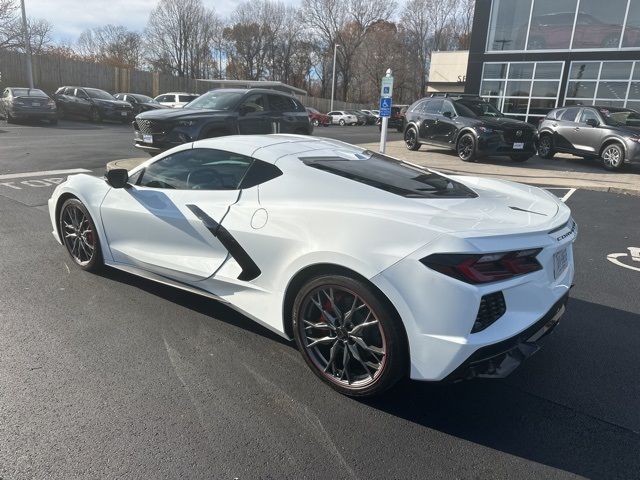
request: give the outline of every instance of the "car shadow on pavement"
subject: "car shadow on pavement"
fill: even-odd
[[[489,448],[572,473],[592,478],[637,478],[640,470],[640,374],[636,367],[640,364],[640,315],[572,298],[566,316],[552,335],[546,338],[540,351],[507,380],[475,380],[454,384],[432,384],[405,380],[380,398],[364,401],[367,405],[415,423]]]

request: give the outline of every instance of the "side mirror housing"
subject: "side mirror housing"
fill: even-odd
[[[591,127],[595,127],[599,126],[599,122],[595,119],[587,119],[586,124]]]
[[[107,171],[106,176],[106,180],[109,185],[114,188],[124,188],[127,184],[129,177],[127,169],[116,168],[118,169],[112,169]]]

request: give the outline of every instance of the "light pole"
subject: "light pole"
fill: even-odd
[[[28,29],[26,13],[24,0],[21,0],[21,5],[23,34],[25,46],[26,58],[26,67],[27,79],[30,90],[34,88],[33,76],[32,65],[31,50],[30,39]]]
[[[335,80],[336,66],[337,49],[342,46],[335,44],[334,48],[333,65],[332,83],[331,96],[330,107],[330,111],[333,111],[334,103]]]

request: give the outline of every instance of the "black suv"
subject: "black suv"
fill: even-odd
[[[111,120],[126,123],[130,122],[133,117],[133,107],[127,102],[117,100],[109,93],[101,89],[84,87],[74,87],[66,86],[60,88],[55,92],[54,97],[57,107],[59,117],[78,116],[85,117],[94,122],[99,122],[103,120]]]
[[[636,162],[640,161],[640,113],[631,109],[601,106],[572,106],[552,110],[540,123],[538,128],[539,136],[539,155],[543,158],[552,158],[556,152],[564,152],[587,158],[600,158],[605,169],[614,170],[621,168],[625,163]]]
[[[456,151],[460,159],[467,162],[474,161],[480,157],[493,156],[509,156],[513,161],[524,162],[536,153],[536,129],[528,123],[506,117],[498,110],[480,97],[460,95],[432,97],[419,100],[412,104],[406,112],[404,135],[405,144],[409,150],[418,150],[422,144],[446,147]]]
[[[303,105],[293,97],[277,91],[265,89],[215,89],[202,95],[180,109],[156,110],[142,113],[135,117],[133,124],[135,131],[135,146],[152,154],[169,149],[177,145],[201,139],[234,134],[263,134],[278,133],[311,134],[313,130],[308,113]]]

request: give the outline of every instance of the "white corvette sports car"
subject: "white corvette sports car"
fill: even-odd
[[[328,139],[288,135],[222,137],[182,145],[157,156],[130,171],[110,170],[105,179],[83,174],[71,176],[56,188],[48,203],[54,235],[81,269],[93,270],[106,265],[225,302],[266,327],[289,339],[294,338],[309,367],[324,381],[345,395],[366,396],[382,392],[404,376],[433,381],[506,376],[538,348],[537,341],[557,324],[565,306],[574,275],[572,246],[578,231],[567,206],[543,189],[497,180],[444,175],[361,148]]]

